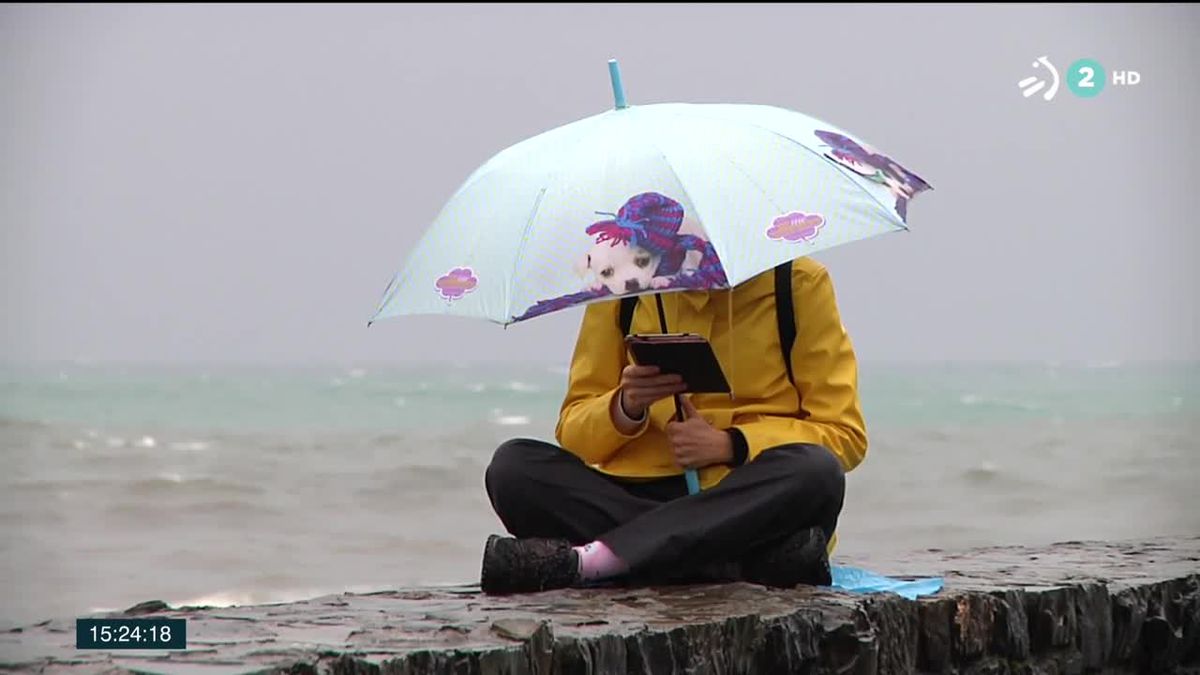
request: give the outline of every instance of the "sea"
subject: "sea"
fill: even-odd
[[[495,447],[513,436],[551,440],[568,373],[561,365],[518,363],[317,367],[48,365],[0,367],[0,625],[11,626],[123,608],[151,599],[175,605],[230,605],[283,602],[334,593],[477,582],[483,543],[489,534],[504,532],[482,489],[484,470]],[[860,391],[871,443],[865,462],[848,475],[847,501],[840,523],[837,556],[894,555],[913,550],[1200,534],[1200,364],[1105,364],[860,364]]]

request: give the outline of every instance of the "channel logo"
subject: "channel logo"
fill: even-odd
[[[1141,80],[1140,72],[1132,70],[1116,70],[1109,72],[1096,59],[1084,58],[1075,61],[1066,69],[1063,75],[1068,89],[1078,98],[1094,98],[1104,91],[1107,84],[1113,87],[1127,87],[1139,84]],[[1049,61],[1048,56],[1041,56],[1033,62],[1032,67],[1039,70],[1037,74],[1022,79],[1017,84],[1024,98],[1029,98],[1041,92],[1043,100],[1049,101],[1054,98],[1060,88],[1060,75],[1058,69]]]
[[[1053,64],[1049,61],[1047,56],[1041,56],[1031,65],[1035,68],[1043,67],[1052,80],[1049,89],[1042,95],[1045,102],[1053,99],[1059,89],[1060,79],[1058,71]],[[1037,74],[1018,81],[1018,86],[1022,91],[1023,97],[1028,98],[1036,94],[1047,86],[1047,80]]]

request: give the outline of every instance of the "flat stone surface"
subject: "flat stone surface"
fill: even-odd
[[[951,552],[931,550],[893,558],[840,558],[835,561],[898,577],[943,576],[947,585],[941,593],[912,602],[891,594],[858,595],[813,587],[782,591],[747,584],[570,590],[501,597],[482,595],[475,586],[406,589],[374,593],[329,595],[295,603],[218,608],[170,607],[149,601],[121,613],[89,615],[187,619],[187,651],[75,650],[75,616],[0,631],[0,670],[52,673],[114,672],[211,673],[277,672],[512,673],[564,673],[977,672],[981,673],[1200,672],[1200,535],[1131,542],[1069,542],[1046,547],[994,547]]]

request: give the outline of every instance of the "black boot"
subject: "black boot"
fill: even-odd
[[[481,578],[481,587],[484,593],[501,594],[542,591],[573,586],[580,584],[577,555],[567,540],[534,538],[520,539],[493,535],[488,538],[484,551]]]
[[[741,565],[745,581],[772,587],[791,588],[799,584],[830,586],[832,581],[827,552],[827,540],[820,527],[811,527],[792,534],[781,540],[751,552],[743,558]]]

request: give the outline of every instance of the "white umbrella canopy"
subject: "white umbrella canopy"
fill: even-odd
[[[610,62],[617,108],[553,129],[500,151],[468,177],[441,210],[393,280],[371,321],[408,314],[444,314],[481,317],[505,325],[571,306],[625,295],[690,289],[731,287],[788,260],[887,232],[906,229],[907,202],[930,185],[889,158],[832,125],[794,111],[763,105],[670,103],[626,106],[615,62]]]

